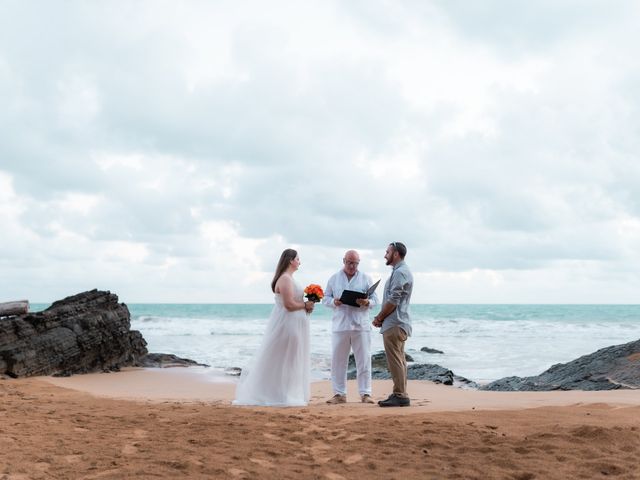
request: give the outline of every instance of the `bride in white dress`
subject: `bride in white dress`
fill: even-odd
[[[308,315],[313,309],[314,303],[310,301],[303,302],[303,289],[293,280],[293,273],[299,268],[300,260],[295,249],[286,249],[281,256],[271,286],[275,296],[275,304],[268,322],[262,344],[248,367],[243,369],[236,391],[235,405],[286,406],[304,406],[309,402],[310,382],[310,340]]]

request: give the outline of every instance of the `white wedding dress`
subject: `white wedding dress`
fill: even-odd
[[[305,310],[288,311],[284,306],[281,296],[276,293],[274,307],[268,322],[262,344],[248,367],[243,369],[236,391],[236,399],[232,404],[237,405],[284,406],[306,406],[310,395],[310,345],[309,318]],[[295,283],[295,297],[303,299],[303,289]]]

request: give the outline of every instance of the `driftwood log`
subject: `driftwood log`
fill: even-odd
[[[0,303],[0,317],[7,316],[20,315],[27,314],[29,310],[29,304],[28,300],[21,300],[17,301],[6,302]]]

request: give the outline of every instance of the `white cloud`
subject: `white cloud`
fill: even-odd
[[[335,2],[250,4],[193,2],[71,3],[11,2],[0,6],[0,95],[7,100],[0,111],[0,221],[4,296],[48,300],[94,286],[114,290],[126,301],[270,301],[270,273],[282,248],[297,246],[303,259],[300,281],[321,282],[339,266],[344,249],[360,249],[364,268],[382,277],[388,273],[381,260],[386,242],[400,240],[409,245],[409,262],[417,275],[416,302],[636,301],[640,212],[639,115],[635,107],[640,97],[637,28],[640,10],[634,2],[607,3],[566,1],[560,2],[404,2]]]

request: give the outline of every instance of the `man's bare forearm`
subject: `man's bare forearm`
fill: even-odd
[[[384,320],[396,310],[397,306],[388,302],[383,305],[379,314],[375,316],[373,322],[372,322],[374,326],[379,327],[381,326]]]

